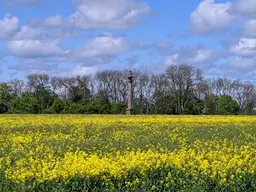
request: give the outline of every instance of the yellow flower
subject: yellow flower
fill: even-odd
[[[120,115],[114,116],[106,115],[9,115],[0,116],[0,128],[2,132],[0,136],[0,167],[6,178],[16,182],[24,183],[33,177],[37,183],[58,179],[65,182],[76,176],[94,179],[100,177],[107,185],[111,186],[111,179],[127,179],[134,170],[142,177],[133,177],[133,182],[126,182],[127,186],[143,183],[143,177],[146,173],[157,169],[162,173],[164,179],[159,182],[166,183],[167,187],[175,184],[178,179],[175,172],[189,178],[208,177],[223,184],[228,182],[226,178],[232,173],[231,180],[235,178],[242,180],[244,174],[256,174],[256,159],[255,155],[256,145],[256,135],[253,134],[256,120],[256,116],[146,116],[128,116]],[[152,190],[157,189],[153,185]],[[180,180],[181,184],[185,180]],[[166,173],[169,169],[173,170]]]

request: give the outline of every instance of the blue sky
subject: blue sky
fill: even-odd
[[[228,1],[222,0],[163,0],[159,1],[153,0],[61,0],[0,0],[0,64],[1,81],[17,78],[23,78],[30,73],[46,73],[52,76],[56,75],[69,76],[93,74],[104,69],[115,69],[122,70],[127,69],[151,72],[164,72],[169,65],[188,64],[201,69],[207,77],[218,76],[234,78],[247,81],[256,81],[256,0],[232,0]]]

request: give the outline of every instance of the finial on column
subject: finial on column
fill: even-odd
[[[127,78],[128,80],[128,105],[126,110],[126,114],[128,115],[132,114],[133,106],[132,107],[133,101],[132,103],[133,99],[133,86],[132,88],[133,78],[132,71],[129,71]]]

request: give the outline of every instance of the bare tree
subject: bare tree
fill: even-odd
[[[193,88],[195,84],[198,79],[198,70],[191,66],[187,65],[172,65],[167,68],[166,73],[170,82],[171,87],[170,87],[172,92],[175,93],[177,102],[177,113],[181,115],[184,111],[184,107],[185,101],[189,99],[190,94],[193,92]]]
[[[25,88],[25,84],[23,80],[13,79],[15,80],[11,80],[9,84],[11,86],[13,93],[14,96],[18,96],[22,95],[23,92],[24,94]]]
[[[232,91],[230,95],[235,99],[236,99],[238,103],[240,108],[240,109],[241,114],[245,109],[246,105],[251,102],[253,102],[254,98],[255,98],[255,94],[254,85],[250,84],[242,84],[242,83],[238,81],[234,81],[231,86],[232,87]]]

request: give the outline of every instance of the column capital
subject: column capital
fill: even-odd
[[[133,76],[132,71],[129,71],[128,74],[127,79],[128,77],[129,82],[133,80]]]

